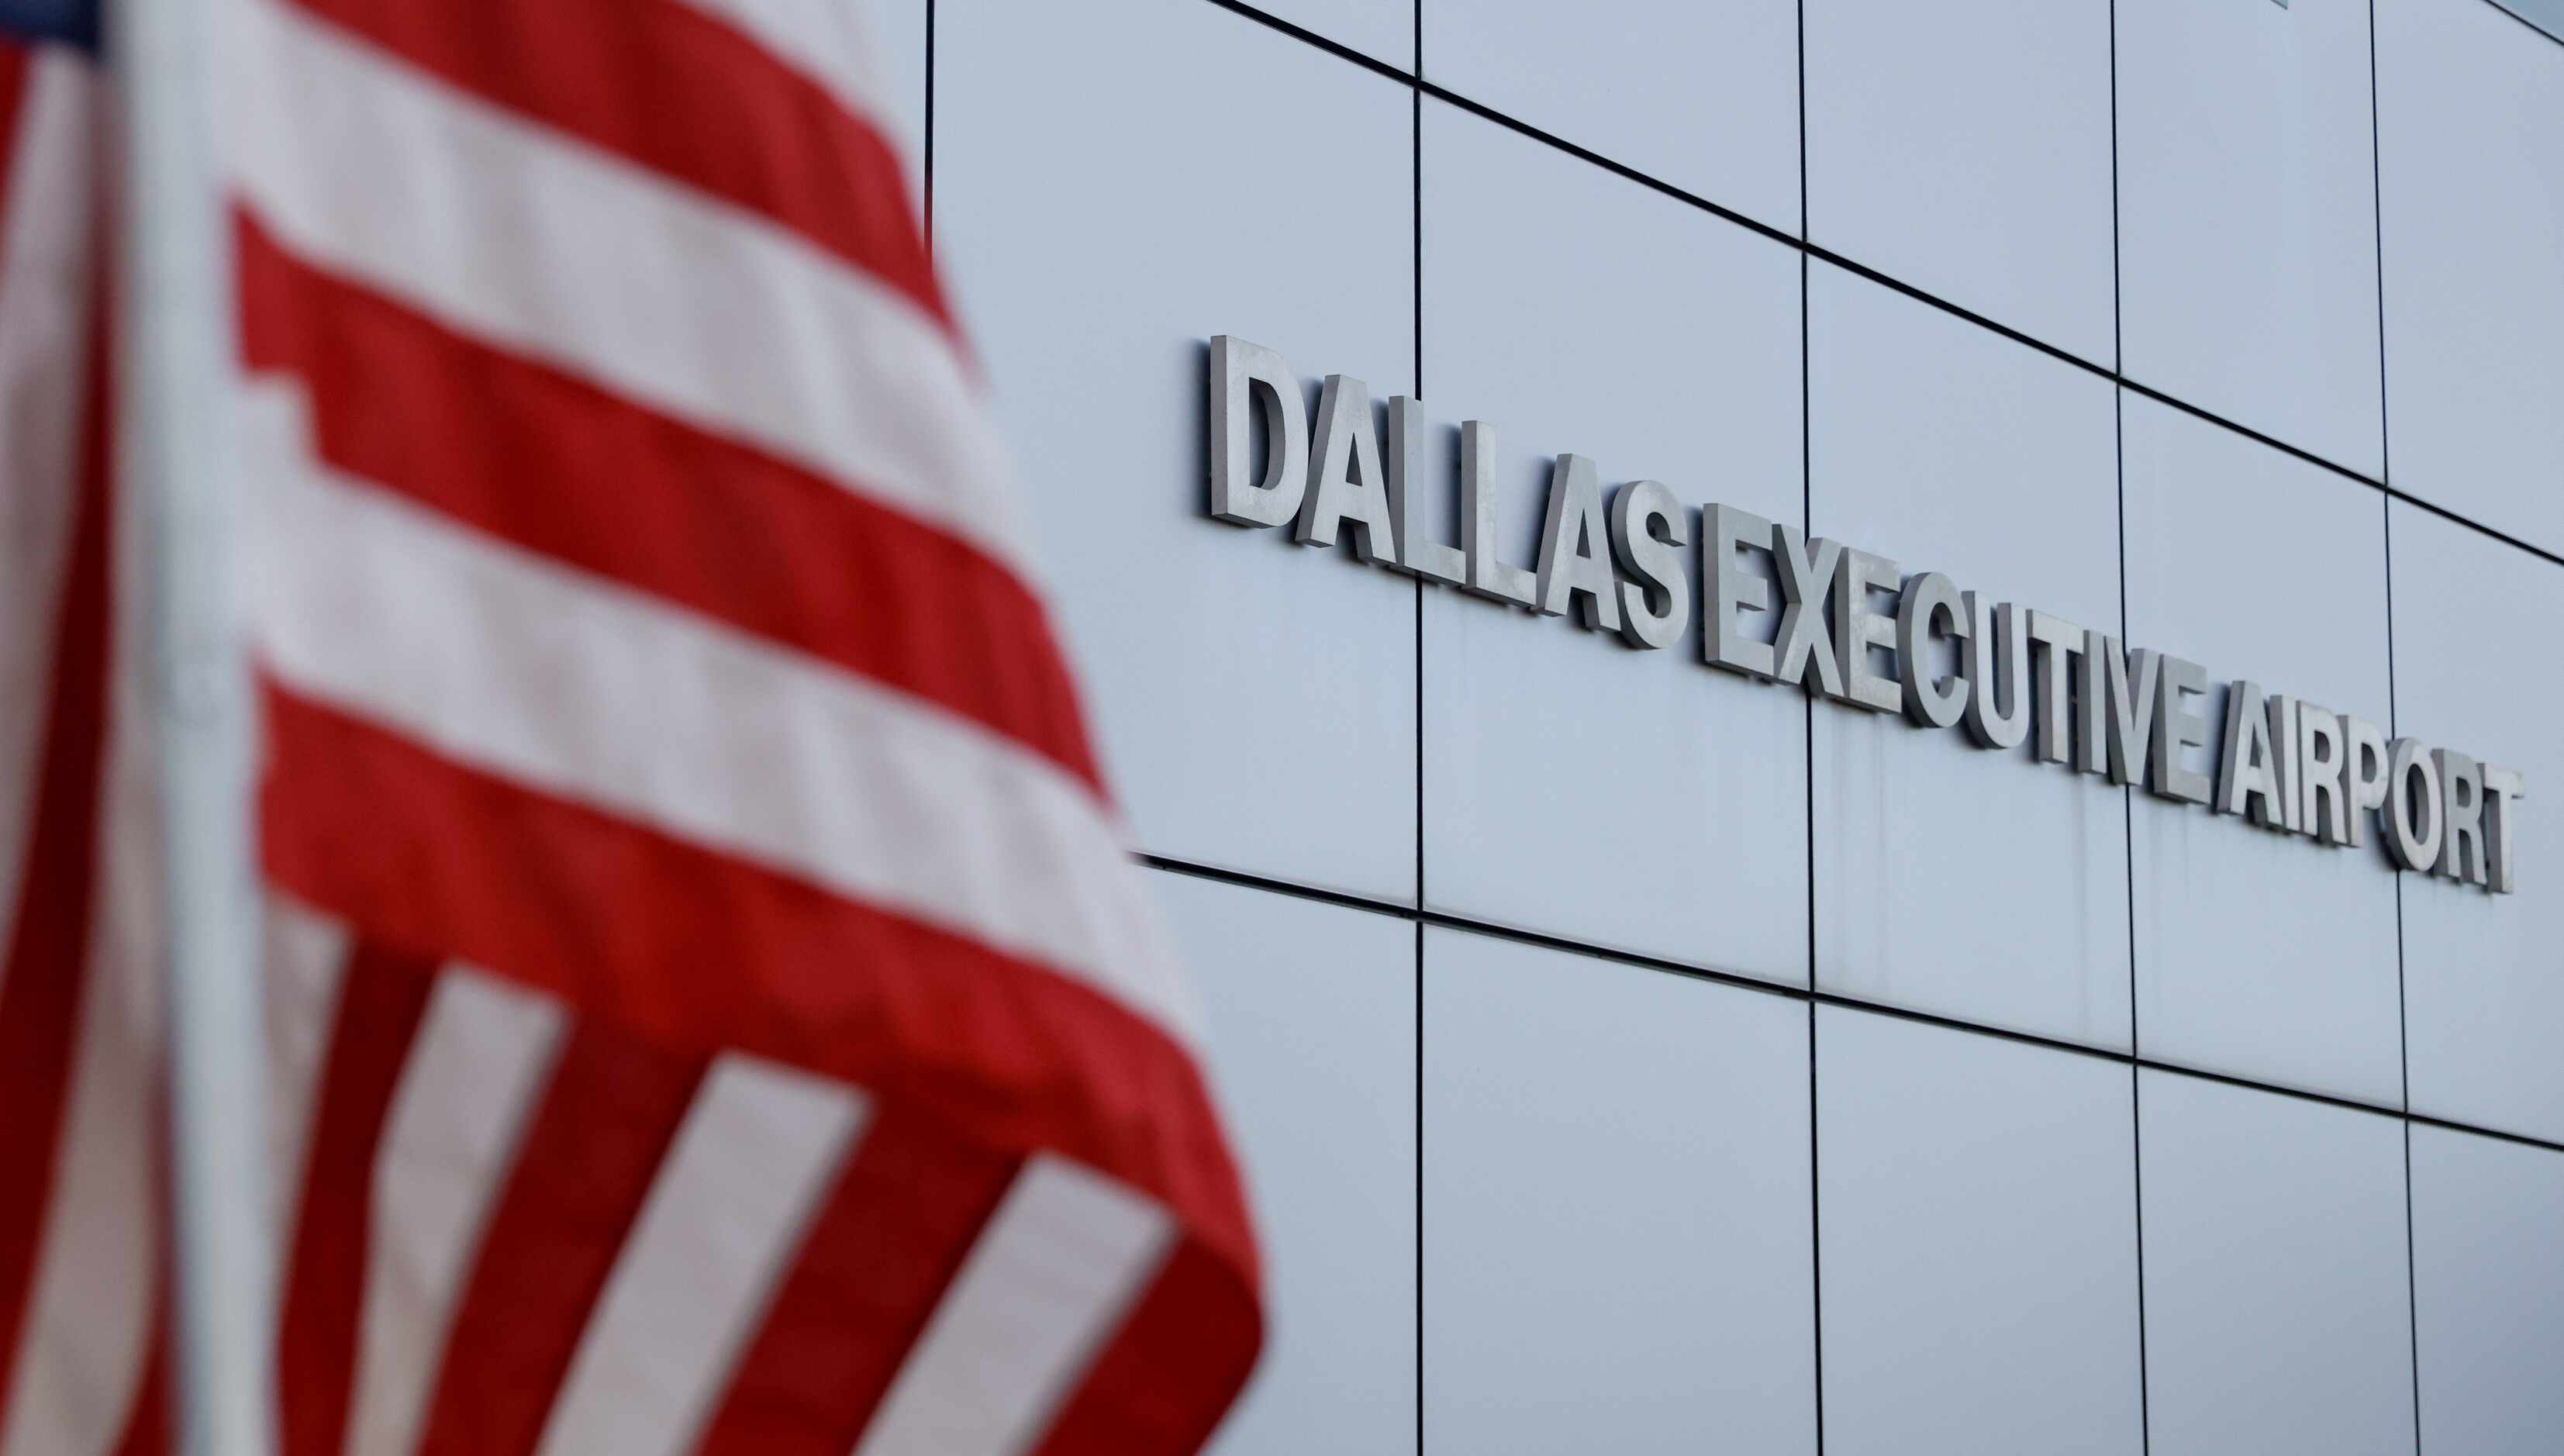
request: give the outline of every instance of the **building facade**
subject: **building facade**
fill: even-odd
[[[1208,1007],[1208,1051],[1270,1256],[1267,1358],[1214,1449],[1226,1456],[1326,1453],[2514,1453],[2564,1451],[2564,42],[2488,0],[877,0],[942,258],[983,356],[1104,754]],[[2203,694],[2125,690],[2164,760],[2113,774],[2093,727],[2121,697],[2059,666],[2053,720],[2009,747],[1827,697],[1823,670],[1884,662],[1861,636],[1860,580],[1818,572],[1804,689],[1717,668],[1718,633],[1781,636],[1777,537],[1747,538],[1721,596],[1700,546],[1717,522],[1755,520],[1812,560],[1830,541],[1976,594],[1921,651],[1954,683],[2014,607],[2040,636],[1987,716],[2049,712],[2042,662],[2201,664]],[[2321,810],[2301,788],[2233,814],[2164,791],[2194,773],[2221,799],[2244,766],[2321,778],[2321,740],[2285,703],[2517,773],[2499,817],[2513,891],[2395,864],[2389,805],[2353,804],[2361,845],[2254,823]],[[1286,360],[1309,476],[1402,493],[1413,515],[1266,527],[1214,519],[1216,337]],[[1606,501],[1656,481],[1676,505],[1635,530],[1679,551],[1668,589],[1617,603],[1688,616],[1660,649],[1590,628],[1573,567],[1644,586],[1567,512],[1574,455]],[[1570,606],[1553,616],[1398,569],[1464,546]],[[1260,479],[1289,414],[1247,387],[1240,468]]]

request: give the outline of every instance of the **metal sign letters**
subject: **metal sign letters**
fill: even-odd
[[[1347,543],[1360,559],[1544,615],[1570,617],[1643,651],[1678,643],[1697,603],[1705,663],[1933,728],[1959,728],[1976,746],[2003,751],[2030,742],[2034,758],[2333,846],[2366,846],[2372,825],[2396,865],[2507,893],[2515,891],[2514,822],[2525,788],[2520,772],[2405,737],[2389,740],[2375,724],[2236,679],[2230,684],[2214,778],[2189,766],[2185,750],[2211,744],[2205,668],[2010,602],[1996,602],[1934,570],[1903,576],[1896,561],[1720,504],[1692,512],[1658,481],[1627,482],[1606,500],[1595,462],[1572,453],[1555,457],[1536,563],[1504,563],[1494,549],[1493,427],[1477,420],[1460,425],[1458,542],[1432,540],[1414,481],[1425,430],[1420,404],[1401,395],[1387,402],[1385,443],[1363,380],[1327,375],[1312,421],[1298,377],[1279,353],[1225,334],[1209,341],[1209,514],[1241,527],[1289,526],[1303,545]],[[1256,411],[1268,440],[1260,475],[1251,456]]]

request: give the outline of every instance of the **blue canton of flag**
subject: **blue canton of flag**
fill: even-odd
[[[98,48],[100,7],[96,0],[0,0],[0,32],[25,40],[62,42],[93,51]]]

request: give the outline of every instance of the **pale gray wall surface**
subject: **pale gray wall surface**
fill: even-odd
[[[2151,0],[2115,8],[2121,344],[2126,376],[2372,477],[2383,467],[2368,0],[2291,0],[2287,6],[2219,0]]]
[[[1837,1456],[1967,1450],[2131,1456],[2141,1450],[2133,1085],[2129,1068],[2108,1061],[1827,1005],[1816,1008],[1817,1173],[1827,1453]]]
[[[1645,1456],[1709,1450],[1814,1451],[1809,1106],[1771,1094],[1808,1078],[1807,1008],[1778,996],[1464,933],[1428,929],[1424,946],[1423,1187],[1425,1431],[1433,1449],[1510,1456],[1591,1450]]]
[[[2109,0],[1949,0],[1935,4],[1882,3],[1878,0],[1805,0],[1808,233],[1814,243],[2104,367],[2117,357],[2113,301]]]
[[[2492,6],[2466,0],[2376,0],[2378,145],[2389,466],[2398,489],[2556,553],[2564,548],[2564,278],[2556,241],[2564,232],[2564,50]]]
[[[2514,1453],[2564,1450],[2564,45],[2481,0],[2002,0],[1536,4],[1521,0],[873,0],[895,118],[930,142],[935,237],[1023,481],[1046,586],[1110,773],[1208,1009],[1205,1050],[1268,1256],[1267,1358],[1213,1448],[1224,1456],[1306,1453],[1789,1452]],[[1528,565],[1555,457],[1590,456],[1607,493],[1648,477],[2071,620],[2525,772],[2516,896],[2393,871],[2378,851],[2327,847],[1702,666],[1699,623],[1662,653],[1206,518],[1202,367],[1214,332],[1280,349],[1310,402],[1329,372],[1425,400],[1424,498],[1447,527],[1459,421],[1496,425],[1499,552]]]
[[[1267,1311],[1269,1352],[1214,1449],[1221,1456],[1292,1456],[1308,1452],[1393,1449],[1413,1435],[1416,1413],[1416,964],[1413,927],[1389,917],[1200,880],[1170,879],[1163,887],[1178,944],[1202,992],[1222,1107],[1245,1176],[1272,1292]]]
[[[2564,1380],[2558,1380],[2551,1352],[2564,1348],[2564,1261],[2555,1257],[2556,1230],[2564,1227],[2564,1161],[2541,1149],[2436,1128],[2415,1128],[2411,1145],[2415,1297],[2423,1445],[2434,1456],[2481,1456],[2548,1449],[2564,1425]]]
[[[882,52],[876,71],[893,114],[888,119],[896,131],[913,197],[924,198],[925,140],[928,114],[929,21],[933,0],[863,0],[863,14]]]
[[[2149,1450],[2175,1456],[2283,1451],[2363,1456],[2413,1450],[2414,1390],[2406,1240],[2404,1129],[2390,1118],[2144,1069],[2139,1072]]]
[[[1407,0],[1279,0],[1261,7],[1265,13],[1398,69],[1411,69],[1415,54],[1413,5]]]
[[[2564,0],[2494,0],[2504,10],[2560,40],[2564,40]]]
[[[1568,6],[1549,0],[1420,0],[1427,81],[1694,195],[1708,197],[1785,232],[1801,228],[1797,0],[1588,0]]]

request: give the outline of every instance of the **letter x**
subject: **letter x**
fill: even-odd
[[[1794,527],[1775,525],[1773,546],[1785,607],[1776,634],[1777,681],[1802,685],[1811,662],[1816,668],[1818,692],[1837,697],[1843,693],[1823,606],[1842,548],[1841,543],[1820,538],[1808,542]]]

